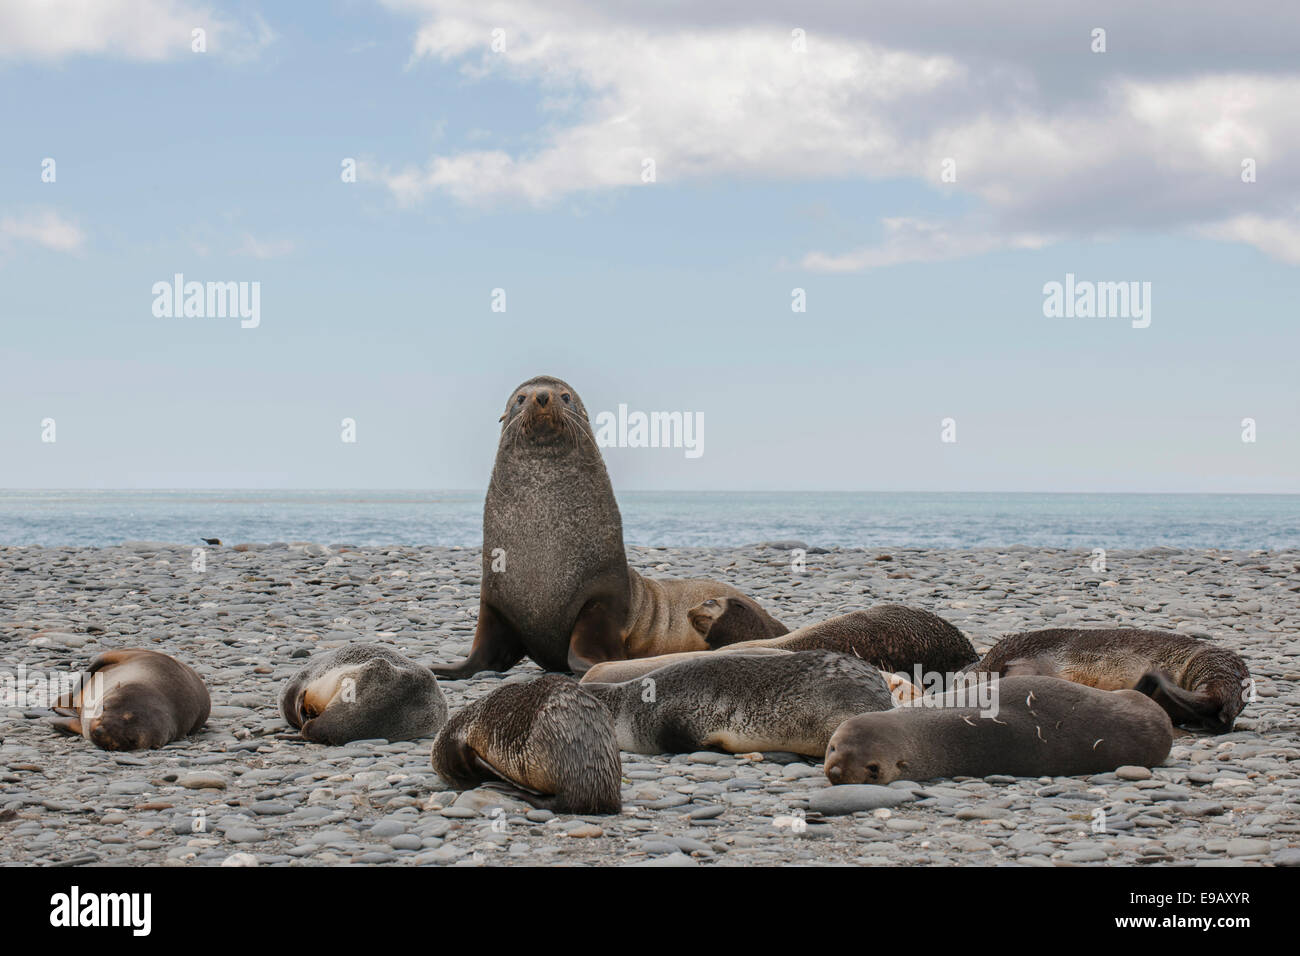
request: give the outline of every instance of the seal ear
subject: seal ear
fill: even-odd
[[[503,422],[506,418],[507,417],[506,413],[504,413],[499,417],[498,422]]]

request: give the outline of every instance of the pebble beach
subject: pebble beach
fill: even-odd
[[[981,653],[1005,633],[1054,626],[1142,626],[1178,631],[1232,648],[1246,660],[1256,692],[1229,735],[1178,734],[1166,765],[1076,778],[984,778],[895,783],[888,787],[830,787],[819,762],[788,754],[622,755],[624,812],[616,816],[554,816],[491,789],[450,792],[429,764],[431,739],[406,742],[362,741],[335,748],[300,741],[277,711],[279,688],[312,654],[351,642],[384,641],[421,664],[457,660],[469,650],[478,607],[479,549],[291,543],[203,547],[198,566],[193,546],[132,541],[119,547],[0,547],[0,664],[7,673],[71,674],[104,650],[141,646],[173,655],[198,670],[211,692],[213,712],[203,732],[159,750],[114,754],[51,730],[39,700],[0,705],[0,863],[39,865],[575,865],[728,866],[798,864],[933,865],[1300,865],[1300,551],[1249,552],[1161,548],[1107,552],[1103,568],[1092,551],[1015,547],[995,549],[821,549],[804,542],[773,542],[734,548],[628,548],[629,563],[651,577],[713,576],[745,590],[791,628],[887,601],[933,610],[963,630]],[[440,683],[453,713],[506,681],[530,680],[541,672],[527,660],[508,673]]]

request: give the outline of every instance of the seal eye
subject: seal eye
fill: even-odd
[[[516,404],[523,404],[525,400],[525,395],[521,394],[517,396]]]
[[[569,393],[562,393],[561,397],[563,401],[567,404],[571,402],[571,397]]]

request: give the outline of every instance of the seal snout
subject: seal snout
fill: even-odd
[[[886,784],[897,778],[899,774],[890,772],[876,747],[864,735],[864,730],[851,719],[841,725],[828,743],[824,763],[824,771],[827,778],[832,784]]]

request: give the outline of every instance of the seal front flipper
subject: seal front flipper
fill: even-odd
[[[1134,688],[1160,705],[1175,723],[1184,723],[1202,726],[1216,732],[1226,732],[1231,730],[1235,715],[1229,715],[1221,707],[1221,702],[1211,694],[1187,690],[1179,686],[1166,671],[1153,669],[1142,676]]]
[[[622,622],[615,619],[605,603],[599,600],[592,600],[587,603],[579,614],[571,634],[568,655],[568,665],[575,674],[582,675],[594,665],[605,661],[626,659],[627,655],[621,632]]]
[[[49,721],[54,730],[61,734],[77,736],[83,736],[83,729],[78,716],[66,716],[64,717],[56,718]]]
[[[525,656],[524,646],[515,629],[492,606],[481,600],[474,641],[469,656],[458,664],[434,665],[430,668],[437,677],[453,680],[465,678],[486,670],[497,671],[509,670]]]

